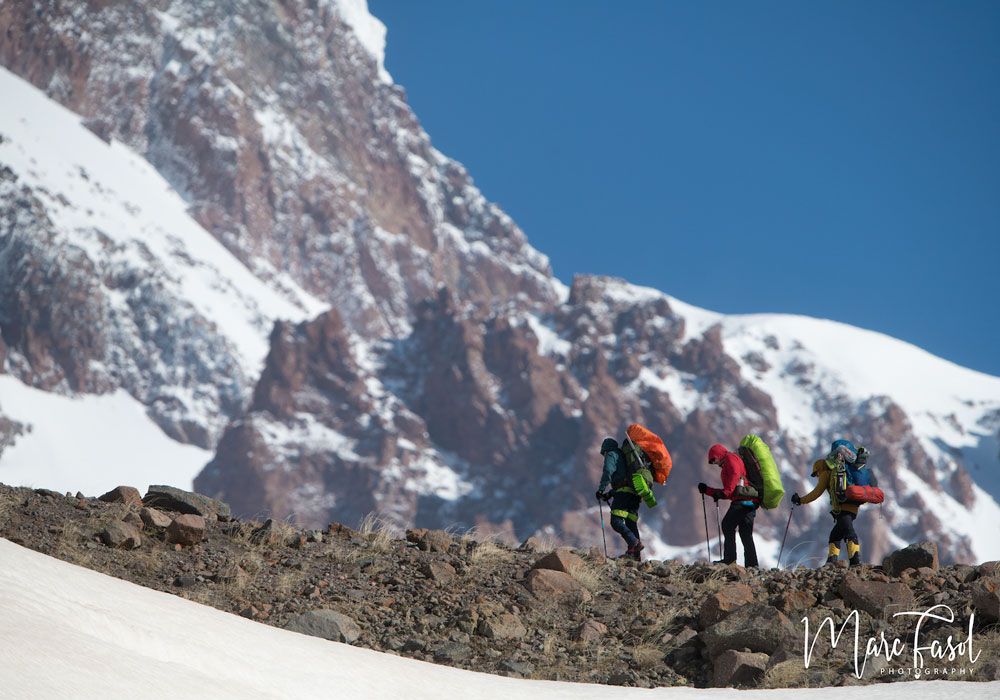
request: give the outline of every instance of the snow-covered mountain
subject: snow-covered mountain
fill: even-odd
[[[359,0],[273,4],[246,0],[221,5],[180,1],[93,8],[83,1],[0,6],[0,97],[0,467],[0,481],[93,493],[125,483],[173,482],[224,498],[242,515],[270,514],[304,523],[354,522],[373,509],[408,526],[474,525],[519,539],[541,531],[582,545],[600,542],[600,515],[594,502],[601,439],[639,421],[665,437],[676,465],[657,509],[642,515],[650,550],[657,556],[703,556],[705,532],[695,484],[719,478],[704,456],[709,445],[757,432],[771,445],[790,493],[810,489],[809,466],[839,436],[869,446],[888,500],[882,508],[868,507],[859,520],[865,558],[873,561],[906,542],[936,539],[945,562],[1000,559],[1000,545],[988,534],[1000,520],[1000,378],[972,372],[885,336],[827,321],[779,315],[729,317],[694,308],[668,295],[615,279],[580,276],[567,289],[512,221],[477,190],[463,167],[436,151],[382,64],[384,29]],[[824,551],[829,516],[817,505],[796,510],[787,551],[804,561]],[[763,563],[773,563],[789,511],[784,508],[757,518]]]

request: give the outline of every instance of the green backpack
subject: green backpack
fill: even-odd
[[[747,435],[739,442],[738,453],[745,465],[748,479],[759,494],[762,507],[769,510],[777,507],[783,498],[784,490],[778,469],[769,448],[761,438],[755,435]]]

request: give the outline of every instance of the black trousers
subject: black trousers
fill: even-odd
[[[842,540],[859,544],[859,539],[854,527],[855,513],[844,511],[838,513],[831,513],[835,523],[829,537],[829,543],[838,544]]]
[[[737,559],[735,536],[737,528],[743,545],[745,566],[749,568],[759,566],[753,536],[753,528],[756,511],[755,506],[747,506],[733,501],[722,521],[722,529],[724,537],[724,551],[723,562],[728,563],[734,563]]]
[[[633,493],[623,492],[615,492],[611,504],[611,526],[625,541],[627,548],[631,549],[640,538],[637,524],[639,507],[641,502],[640,497]],[[626,517],[614,514],[617,513],[629,513]]]

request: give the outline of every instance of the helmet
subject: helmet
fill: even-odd
[[[723,446],[719,444],[715,444],[710,449],[708,455],[708,461],[711,462],[723,459],[728,454],[728,450]]]
[[[614,438],[608,437],[603,440],[600,450],[600,454],[604,455],[607,452],[618,448],[618,443]]]

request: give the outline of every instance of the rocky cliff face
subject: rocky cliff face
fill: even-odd
[[[866,381],[822,346],[865,347],[869,363],[902,348],[831,324],[817,336],[814,321],[774,317],[728,318],[691,308],[666,295],[608,278],[579,276],[567,291],[514,223],[476,189],[464,168],[435,151],[399,87],[387,79],[370,36],[338,2],[104,3],[74,2],[7,3],[0,8],[0,62],[76,113],[103,143],[68,147],[46,162],[16,122],[4,123],[0,145],[0,356],[4,371],[35,387],[65,393],[128,390],[171,437],[217,451],[195,485],[249,516],[265,514],[319,528],[331,521],[354,523],[373,510],[402,525],[477,527],[514,538],[545,532],[579,546],[598,542],[601,520],[592,495],[600,474],[599,441],[638,421],[664,437],[677,465],[656,510],[643,512],[644,537],[659,556],[703,557],[704,524],[694,485],[719,480],[704,454],[715,441],[733,448],[745,433],[761,434],[776,454],[788,492],[809,490],[809,465],[839,436],[871,446],[890,505],[867,509],[858,522],[868,560],[929,535],[940,543],[943,562],[970,561],[988,549],[980,524],[1000,517],[1000,487],[977,470],[996,469],[1000,381],[927,364],[950,379],[912,396],[910,380]],[[820,505],[799,511],[791,525],[792,557],[806,561],[824,551],[829,520]],[[777,553],[787,510],[758,516],[759,548],[766,562]],[[139,158],[105,173],[98,164],[123,157],[122,143],[146,160],[166,182],[145,175]],[[170,184],[170,208],[151,203]]]

